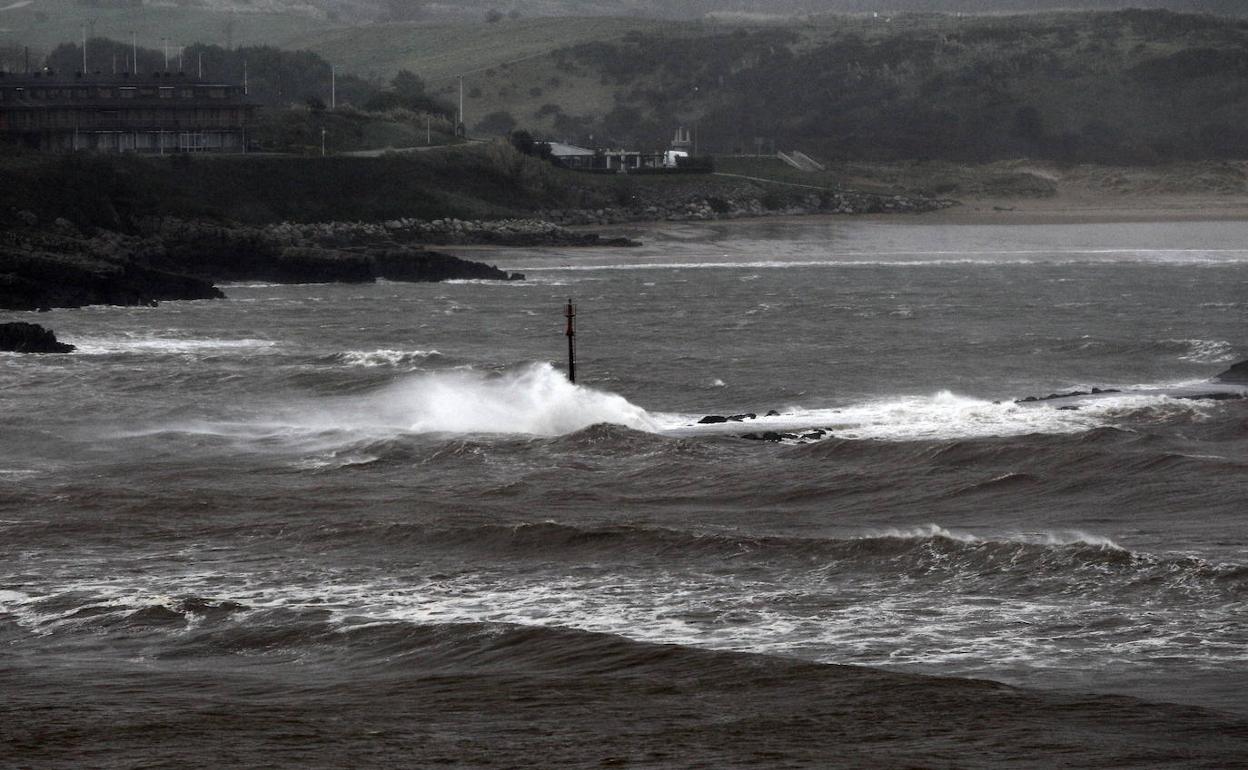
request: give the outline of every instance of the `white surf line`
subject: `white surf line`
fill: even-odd
[[[971,265],[995,266],[1101,264],[1106,263],[1076,259],[1077,255],[1108,254],[1147,254],[1145,250],[1121,250],[1056,252],[1045,251],[984,252],[906,252],[842,253],[816,260],[791,260],[670,262],[658,257],[652,262],[617,263],[598,265],[580,265],[524,266],[526,272],[561,271],[597,271],[663,269],[765,269],[801,267],[848,268],[879,267],[937,267]],[[1161,263],[1177,265],[1237,265],[1248,261],[1248,250],[1226,250],[1220,253],[1242,254],[1243,259],[1199,260],[1124,260],[1116,264],[1154,264]],[[973,258],[979,256],[1032,256],[1040,254],[1055,255],[1055,259],[1014,259],[994,260]],[[956,259],[939,259],[887,260],[880,257],[929,256],[956,255],[963,255]],[[1153,253],[1189,253],[1175,250],[1157,250]],[[860,259],[856,257],[878,257],[873,259]],[[1194,253],[1216,253],[1202,250]]]

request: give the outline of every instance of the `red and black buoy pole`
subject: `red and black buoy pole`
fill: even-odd
[[[575,383],[576,379],[575,368],[575,325],[574,321],[576,313],[575,307],[570,297],[566,305],[565,316],[567,320],[566,330],[566,334],[568,342],[568,378],[571,383]]]

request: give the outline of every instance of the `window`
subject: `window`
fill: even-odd
[[[105,99],[109,99],[113,98],[113,89],[109,88],[99,88],[97,92],[97,97]]]
[[[158,89],[159,93],[159,98],[164,99],[172,99],[174,96],[174,87],[161,87]]]
[[[183,88],[179,90],[179,97],[184,99],[188,99],[193,97],[193,89],[189,88]]]
[[[119,89],[119,94],[122,99],[133,99],[136,95],[137,89],[134,87],[123,87]]]

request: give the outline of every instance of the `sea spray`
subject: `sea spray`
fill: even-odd
[[[425,374],[410,378],[388,388],[374,397],[383,410],[406,422],[407,430],[418,433],[503,433],[551,436],[565,434],[599,423],[613,423],[640,430],[652,431],[657,428],[647,412],[619,395],[572,384],[549,363],[537,363],[498,376],[471,370],[463,370]]]

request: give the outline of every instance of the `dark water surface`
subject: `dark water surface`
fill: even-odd
[[[1231,765],[1248,755],[1248,403],[1119,396],[1076,411],[1014,406],[1011,397],[1095,386],[1170,385],[1201,380],[1248,356],[1248,223],[986,227],[869,221],[810,221],[667,226],[642,233],[642,249],[491,253],[503,268],[527,272],[526,283],[226,286],[229,300],[27,314],[81,349],[71,356],[0,356],[0,766],[431,765],[726,766]],[[579,304],[580,388],[562,379],[562,301],[572,295]],[[832,437],[808,443],[742,441],[743,431],[828,427]],[[782,411],[744,427],[694,425],[701,414]]]

